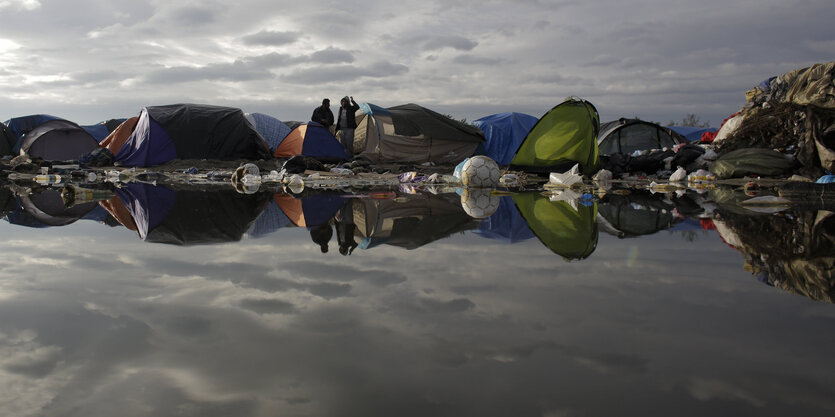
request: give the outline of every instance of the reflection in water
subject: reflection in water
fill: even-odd
[[[593,202],[565,201],[553,201],[539,194],[534,193],[514,194],[513,199],[518,209],[532,231],[546,247],[568,260],[588,258],[594,251],[598,242],[598,229],[596,221],[597,209],[597,204]]]
[[[792,293],[801,294],[815,300],[831,303],[835,300],[835,216],[832,212],[823,210],[813,211],[785,212],[772,215],[748,215],[719,207],[714,223],[724,241],[738,250],[745,258],[745,268],[763,282]]]
[[[284,415],[438,415],[714,415],[831,415],[835,408],[831,383],[833,306],[783,294],[752,282],[739,266],[739,256],[712,233],[700,242],[684,241],[677,235],[634,226],[629,216],[650,217],[638,210],[662,208],[679,219],[700,211],[676,196],[640,196],[617,209],[624,231],[649,231],[637,239],[622,240],[598,234],[596,222],[616,201],[557,201],[535,192],[501,197],[493,214],[481,220],[468,216],[459,194],[327,193],[292,195],[280,193],[193,195],[183,191],[144,186],[117,190],[92,211],[67,215],[58,207],[23,205],[23,200],[40,201],[40,189],[0,193],[3,212],[44,226],[34,213],[79,219],[69,226],[37,229],[0,224],[5,241],[0,241],[0,414],[17,416]],[[718,209],[716,223],[726,241],[751,252],[754,261],[770,262],[791,233],[797,243],[782,260],[796,264],[806,258],[822,268],[832,248],[832,217],[795,213],[764,217]],[[639,244],[642,256],[629,263],[623,255]],[[101,226],[86,219],[133,228],[133,232]],[[322,257],[320,241],[328,244],[330,255]],[[670,231],[687,222],[673,219]]]
[[[361,192],[307,191],[302,195],[263,192],[244,194],[228,189],[205,192],[187,188],[175,190],[149,184],[131,183],[112,191],[97,190],[99,200],[67,199],[67,189],[40,187],[3,187],[0,201],[4,217],[12,224],[38,228],[69,225],[83,218],[110,225],[121,225],[136,232],[143,241],[184,246],[239,241],[243,237],[260,238],[274,234],[285,228],[306,228],[321,252],[327,253],[335,246],[341,255],[351,255],[356,249],[367,250],[384,245],[413,249],[462,232],[471,231],[480,236],[510,243],[523,242],[535,237],[553,252],[568,260],[586,259],[596,250],[599,229],[620,238],[651,235],[663,230],[697,229],[717,204],[716,225],[723,239],[746,256],[746,268],[768,284],[818,300],[833,302],[833,220],[830,211],[812,209],[766,215],[752,211],[734,203],[746,198],[738,191],[717,189],[707,198],[692,191],[675,194],[657,194],[642,190],[607,194],[599,200],[563,200],[534,192],[497,196],[487,191],[403,194],[388,192]]]

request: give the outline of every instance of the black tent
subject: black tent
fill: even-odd
[[[117,161],[126,166],[148,166],[161,164],[174,159],[222,159],[227,160],[242,159],[255,160],[272,158],[265,141],[246,118],[243,112],[237,108],[196,104],[175,104],[171,105],[145,107],[141,112],[135,128],[123,145],[115,152]]]
[[[598,136],[598,149],[600,155],[625,154],[630,154],[635,151],[654,150],[673,147],[686,141],[682,136],[670,129],[651,122],[635,119],[622,119],[601,124]]]

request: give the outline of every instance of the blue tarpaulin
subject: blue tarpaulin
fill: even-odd
[[[481,129],[485,134],[484,154],[494,160],[501,166],[508,165],[514,156],[517,149],[522,141],[527,135],[538,120],[536,117],[521,113],[500,113],[480,118],[472,123]]]

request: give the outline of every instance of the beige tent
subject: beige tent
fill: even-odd
[[[484,142],[484,135],[477,127],[460,122],[415,104],[408,104],[387,109],[368,103],[362,103],[357,114],[357,126],[354,142],[354,153],[375,163],[395,162],[402,163],[417,163],[432,162],[440,164],[456,164],[473,155],[478,145]]]

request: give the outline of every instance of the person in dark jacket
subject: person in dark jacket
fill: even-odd
[[[354,152],[353,145],[355,128],[357,127],[355,119],[355,113],[359,108],[359,107],[352,97],[345,96],[341,100],[338,119],[336,126],[336,131],[341,131],[341,141],[347,152],[350,157],[353,158]]]
[[[326,98],[322,100],[322,105],[314,109],[313,113],[311,117],[311,121],[322,124],[326,128],[331,130],[331,125],[333,125],[334,119],[333,113],[330,109],[330,100]]]

